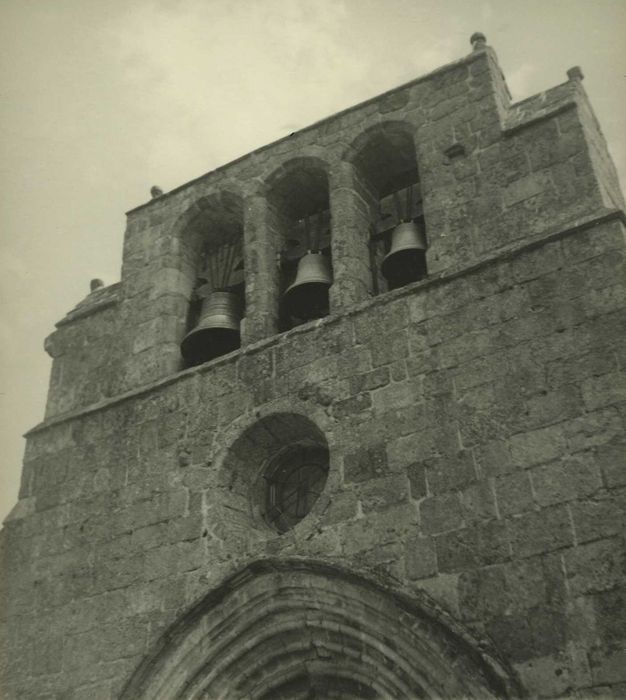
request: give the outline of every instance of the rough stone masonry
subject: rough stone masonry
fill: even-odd
[[[625,485],[624,200],[600,130],[584,93],[581,69],[571,68],[564,83],[513,105],[493,50],[476,33],[469,56],[313,125],[163,194],[129,212],[120,283],[94,288],[45,341],[53,363],[45,420],[28,433],[19,500],[1,531],[2,570],[0,684],[4,699],[91,700],[155,698],[626,697]],[[215,234],[243,237],[245,311],[240,349],[198,366],[184,367],[178,348],[189,327],[202,250]],[[284,250],[296,221],[312,212],[328,212],[333,279],[328,316],[304,323],[286,324],[282,307]],[[428,241],[426,277],[390,291],[381,279],[373,240],[383,241],[400,217],[380,215],[395,188],[416,190]],[[278,530],[267,517],[267,483],[290,471],[293,465],[315,471],[318,489],[303,518]]]

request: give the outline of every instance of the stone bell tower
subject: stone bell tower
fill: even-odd
[[[576,67],[561,85],[513,104],[494,53],[476,33],[469,55],[240,158],[167,193],[153,187],[152,199],[129,212],[120,282],[104,288],[97,283],[47,340],[46,349],[54,359],[45,420],[28,433],[20,497],[2,532],[2,697],[83,700],[201,698],[609,697],[626,695],[624,599],[624,407],[624,202],[615,172]]]

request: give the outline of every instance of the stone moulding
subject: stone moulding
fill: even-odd
[[[565,112],[578,107],[577,97],[579,96],[576,85],[571,82],[567,82],[556,86],[545,92],[533,95],[510,106],[502,124],[502,136],[507,137],[512,136],[524,129],[540,122],[549,120]]]
[[[221,583],[183,614],[160,638],[125,685],[119,700],[210,697],[215,698],[272,698],[295,689],[312,688],[323,693],[325,687],[342,687],[349,697],[391,697],[455,697],[478,698],[519,697],[524,694],[514,674],[494,652],[478,644],[469,633],[421,594],[409,594],[386,580],[379,580],[323,562],[305,559],[261,559],[248,564]]]

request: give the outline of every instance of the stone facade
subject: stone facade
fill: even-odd
[[[5,698],[78,699],[205,697],[620,697],[626,695],[624,514],[625,508],[624,200],[605,143],[585,96],[580,69],[569,70],[566,83],[513,105],[494,54],[477,34],[467,57],[247,155],[128,212],[121,283],[95,290],[60,323],[45,347],[54,359],[45,421],[28,433],[20,497],[2,532],[3,578],[1,684]],[[241,349],[196,367],[183,368],[178,347],[186,331],[204,230],[219,227],[243,234],[246,306]],[[280,255],[291,209],[305,212],[309,199],[330,212],[333,276],[329,316],[284,330],[280,315]],[[414,172],[416,164],[428,241],[426,278],[390,292],[379,286],[369,246],[384,188],[376,178],[387,168]],[[260,467],[291,443],[328,449],[329,472],[321,495],[300,523],[280,535],[259,515]]]

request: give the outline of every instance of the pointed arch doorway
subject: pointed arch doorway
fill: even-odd
[[[333,699],[386,700],[390,698],[487,698],[516,697],[521,694],[515,678],[502,663],[479,648],[467,634],[423,603],[350,571],[323,563],[301,560],[278,561],[261,560],[247,566],[205,597],[168,630],[131,677],[121,695],[121,700],[252,700],[296,700]]]

